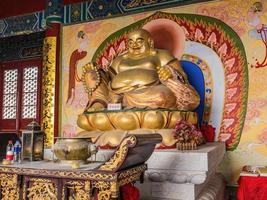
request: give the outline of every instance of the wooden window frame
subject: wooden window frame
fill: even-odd
[[[22,130],[26,128],[26,125],[30,123],[33,119],[28,119],[30,118],[24,119],[22,117],[22,109],[23,87],[23,72],[24,68],[31,67],[38,67],[38,71],[37,92],[37,101],[36,116],[35,120],[40,123],[41,119],[41,109],[42,77],[42,59],[40,58],[38,59],[22,60],[16,61],[12,61],[0,63],[0,95],[1,93],[0,100],[0,132],[15,132],[20,135]],[[17,95],[17,114],[16,119],[4,119],[2,118],[3,106],[4,72],[4,71],[9,69],[18,69],[17,90],[18,91]]]

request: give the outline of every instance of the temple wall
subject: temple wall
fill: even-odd
[[[244,124],[241,122],[232,122],[231,119],[221,118],[219,131],[223,131],[222,126],[226,127],[230,127],[236,123],[242,123],[238,128],[237,141],[235,148],[229,149],[221,166],[221,170],[226,177],[229,184],[235,184],[242,166],[247,164],[254,165],[267,165],[267,155],[266,145],[267,139],[267,86],[265,83],[265,78],[267,74],[266,66],[267,62],[266,58],[267,50],[264,37],[266,38],[267,30],[260,33],[257,32],[261,25],[267,23],[267,5],[265,1],[263,4],[263,12],[250,12],[253,8],[254,1],[248,0],[221,0],[223,1],[209,2],[175,7],[159,10],[165,13],[186,14],[194,14],[208,16],[212,18],[219,19],[213,22],[214,28],[218,22],[228,25],[239,37],[236,41],[241,39],[245,52],[246,62],[241,65],[245,68],[240,70],[248,70],[248,78],[242,72],[232,73],[229,77],[225,73],[227,63],[223,63],[225,67],[220,70],[213,69],[213,58],[209,64],[210,69],[217,72],[211,73],[213,82],[220,80],[224,82],[229,81],[235,83],[236,77],[245,76],[241,85],[237,83],[234,89],[228,91],[223,94],[218,96],[222,99],[230,98],[229,103],[222,106],[221,116],[226,112],[235,112],[235,108],[228,108],[235,103],[235,96],[241,95],[244,86],[248,86],[248,95],[242,95],[242,102],[246,104],[234,117],[245,115]],[[88,37],[85,50],[87,53],[85,57],[80,60],[77,65],[78,69],[78,75],[81,76],[82,70],[82,66],[91,61],[92,57],[99,46],[104,40],[113,33],[131,24],[139,21],[154,14],[155,10],[132,15],[72,25],[64,26],[62,30],[62,96],[61,130],[65,136],[73,136],[79,131],[76,125],[77,115],[82,112],[87,102],[87,96],[83,90],[83,86],[81,82],[76,82],[76,93],[74,101],[68,104],[66,103],[68,86],[70,57],[72,52],[82,46],[77,39],[76,35],[80,31],[84,31]],[[205,31],[202,30],[194,34],[194,42],[198,42],[201,45],[207,45],[201,41],[202,34],[205,38]],[[219,133],[222,137],[217,137],[217,140],[226,141],[229,139],[226,133]],[[220,89],[218,85],[213,87],[214,93]],[[224,56],[217,51],[217,55],[223,60]],[[214,41],[214,45],[219,44],[221,41]],[[192,55],[196,55],[195,52],[188,50]],[[235,43],[234,37],[230,41]],[[213,119],[208,119],[211,124]],[[232,68],[238,67],[233,64]],[[206,54],[208,61],[209,54]],[[190,45],[187,40],[186,45]],[[223,51],[223,47],[219,50]],[[238,107],[242,105],[235,105]],[[233,104],[230,104],[232,100]]]

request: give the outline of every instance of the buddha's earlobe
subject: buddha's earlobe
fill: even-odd
[[[150,49],[153,50],[154,48],[154,40],[153,42],[152,38],[148,38],[148,41]]]

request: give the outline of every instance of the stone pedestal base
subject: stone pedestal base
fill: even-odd
[[[210,180],[206,184],[196,185],[188,183],[184,184],[181,184],[166,182],[167,183],[146,181],[142,184],[138,183],[135,185],[139,188],[141,195],[141,200],[149,200],[147,199],[154,200],[223,200],[224,198],[225,182],[223,176],[220,174],[214,174]]]

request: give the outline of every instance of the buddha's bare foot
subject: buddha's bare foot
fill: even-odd
[[[98,102],[95,103],[85,110],[88,112],[100,111],[105,109],[105,106],[102,104]]]

